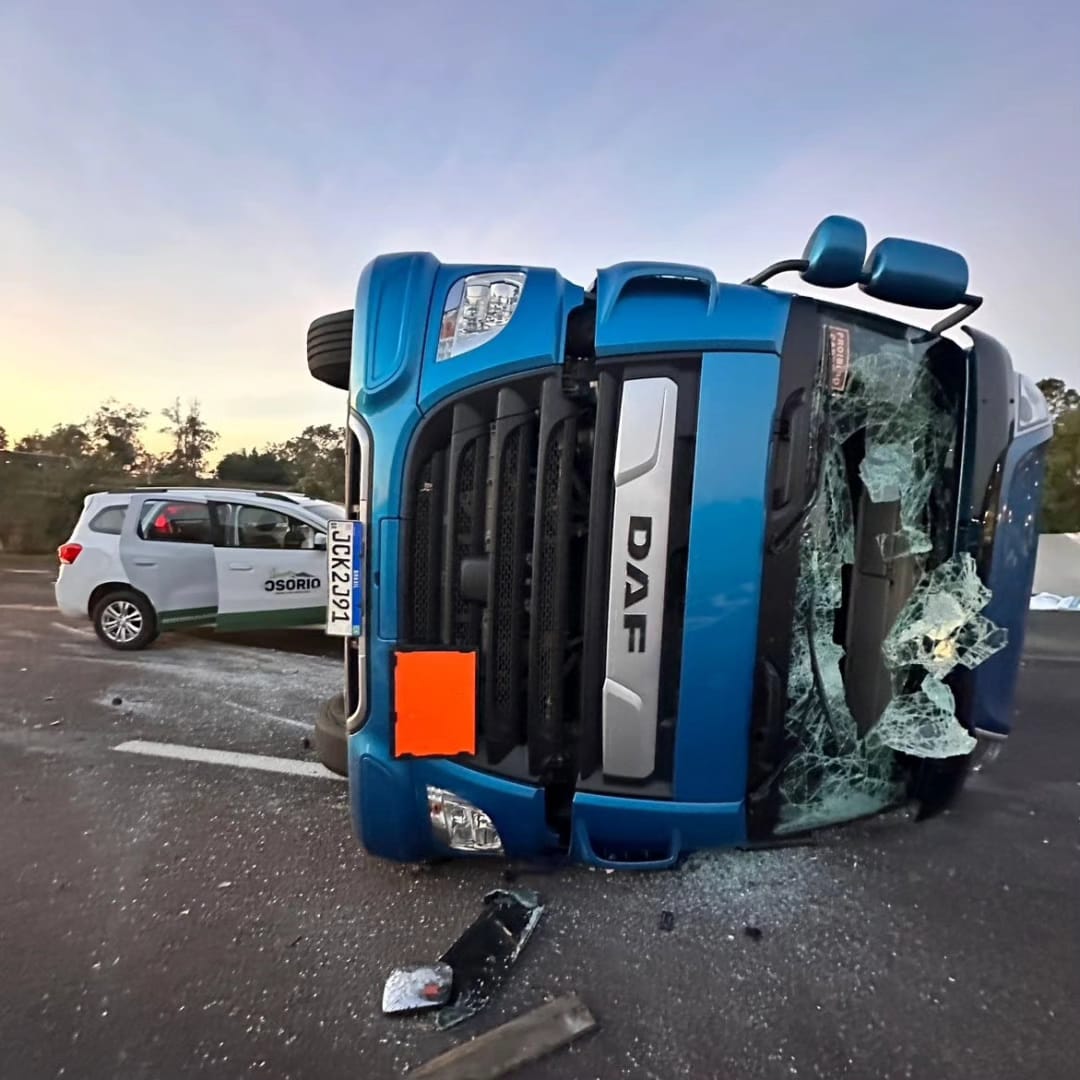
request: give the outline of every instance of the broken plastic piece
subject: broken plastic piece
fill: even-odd
[[[872,732],[880,741],[894,750],[922,758],[942,758],[969,754],[976,745],[976,739],[965,730],[956,718],[954,697],[950,689],[938,679],[928,675],[916,693],[896,697],[887,706]]]
[[[450,999],[453,981],[453,971],[449,964],[441,962],[408,968],[398,968],[391,972],[384,985],[382,1007],[384,1014],[412,1013],[445,1005]]]
[[[453,989],[450,1001],[438,1014],[436,1024],[441,1029],[451,1028],[481,1011],[504,982],[509,970],[534,932],[544,910],[537,893],[524,889],[513,890],[495,889],[484,897],[484,910],[440,959],[453,970]]]

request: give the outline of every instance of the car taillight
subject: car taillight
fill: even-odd
[[[63,565],[69,565],[73,564],[83,549],[81,544],[73,543],[67,543],[60,546],[58,550],[58,554],[59,562]]]

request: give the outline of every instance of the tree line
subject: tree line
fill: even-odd
[[[9,543],[12,531],[19,532],[22,544],[45,550],[69,528],[87,491],[113,483],[178,483],[215,482],[234,485],[291,488],[318,498],[340,500],[344,470],[343,429],[328,424],[308,426],[290,440],[224,454],[212,470],[209,461],[220,436],[204,419],[197,399],[182,405],[179,397],[160,411],[159,433],[168,436],[169,448],[163,453],[150,453],[144,442],[151,415],[146,409],[109,398],[82,422],[56,424],[49,432],[34,432],[11,444],[5,428],[0,425],[0,449],[53,457],[68,462],[60,474],[52,467],[45,473],[5,469],[0,490],[0,546]],[[1055,423],[1048,454],[1041,527],[1043,532],[1080,532],[1080,393],[1060,379],[1049,378],[1038,381]],[[31,493],[47,496],[52,504],[35,510],[34,501],[21,497]]]
[[[217,481],[230,484],[296,488],[315,497],[337,499],[343,482],[344,453],[342,429],[329,424],[309,426],[287,441],[225,454],[212,470],[209,460],[221,436],[204,419],[197,399],[183,405],[178,397],[161,411],[158,432],[168,437],[170,448],[163,453],[152,453],[144,443],[151,413],[143,408],[109,398],[81,423],[59,423],[47,432],[36,431],[11,444],[4,428],[0,425],[0,449],[63,458],[86,479],[88,473],[108,477],[123,474],[138,482],[185,479],[193,481]]]
[[[1054,433],[1049,446],[1042,509],[1042,531],[1055,533],[1080,531],[1080,392],[1066,385],[1062,379],[1040,379],[1038,384],[1046,399],[1054,422]]]
[[[0,452],[7,451],[0,475],[0,550],[46,551],[67,537],[87,492],[118,486],[213,483],[245,487],[287,488],[332,501],[341,500],[344,477],[344,429],[329,424],[308,426],[289,440],[225,454],[214,466],[211,458],[221,436],[204,419],[197,399],[183,404],[178,397],[153,417],[148,409],[109,398],[82,422],[57,424],[49,431],[35,431],[12,443],[4,427],[0,425]],[[167,450],[154,453],[147,447],[146,438],[156,422],[158,433],[167,436]]]

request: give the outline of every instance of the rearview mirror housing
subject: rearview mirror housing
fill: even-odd
[[[808,284],[829,288],[843,288],[856,284],[862,275],[867,246],[867,233],[862,223],[852,218],[831,214],[821,221],[810,236],[802,256],[807,266],[801,272],[801,276]]]
[[[327,550],[327,540],[326,533],[316,533],[313,539],[313,548],[316,550]]]
[[[965,302],[969,279],[968,264],[962,255],[952,250],[920,242],[897,238],[889,238],[879,242],[871,251],[864,267],[860,287],[866,294],[877,299],[910,307],[928,309],[946,309]]]

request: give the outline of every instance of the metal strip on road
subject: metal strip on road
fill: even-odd
[[[290,774],[346,782],[346,778],[332,772],[319,763],[271,756],[141,740],[130,740],[112,747],[117,751],[148,756],[250,769],[282,774]]]

